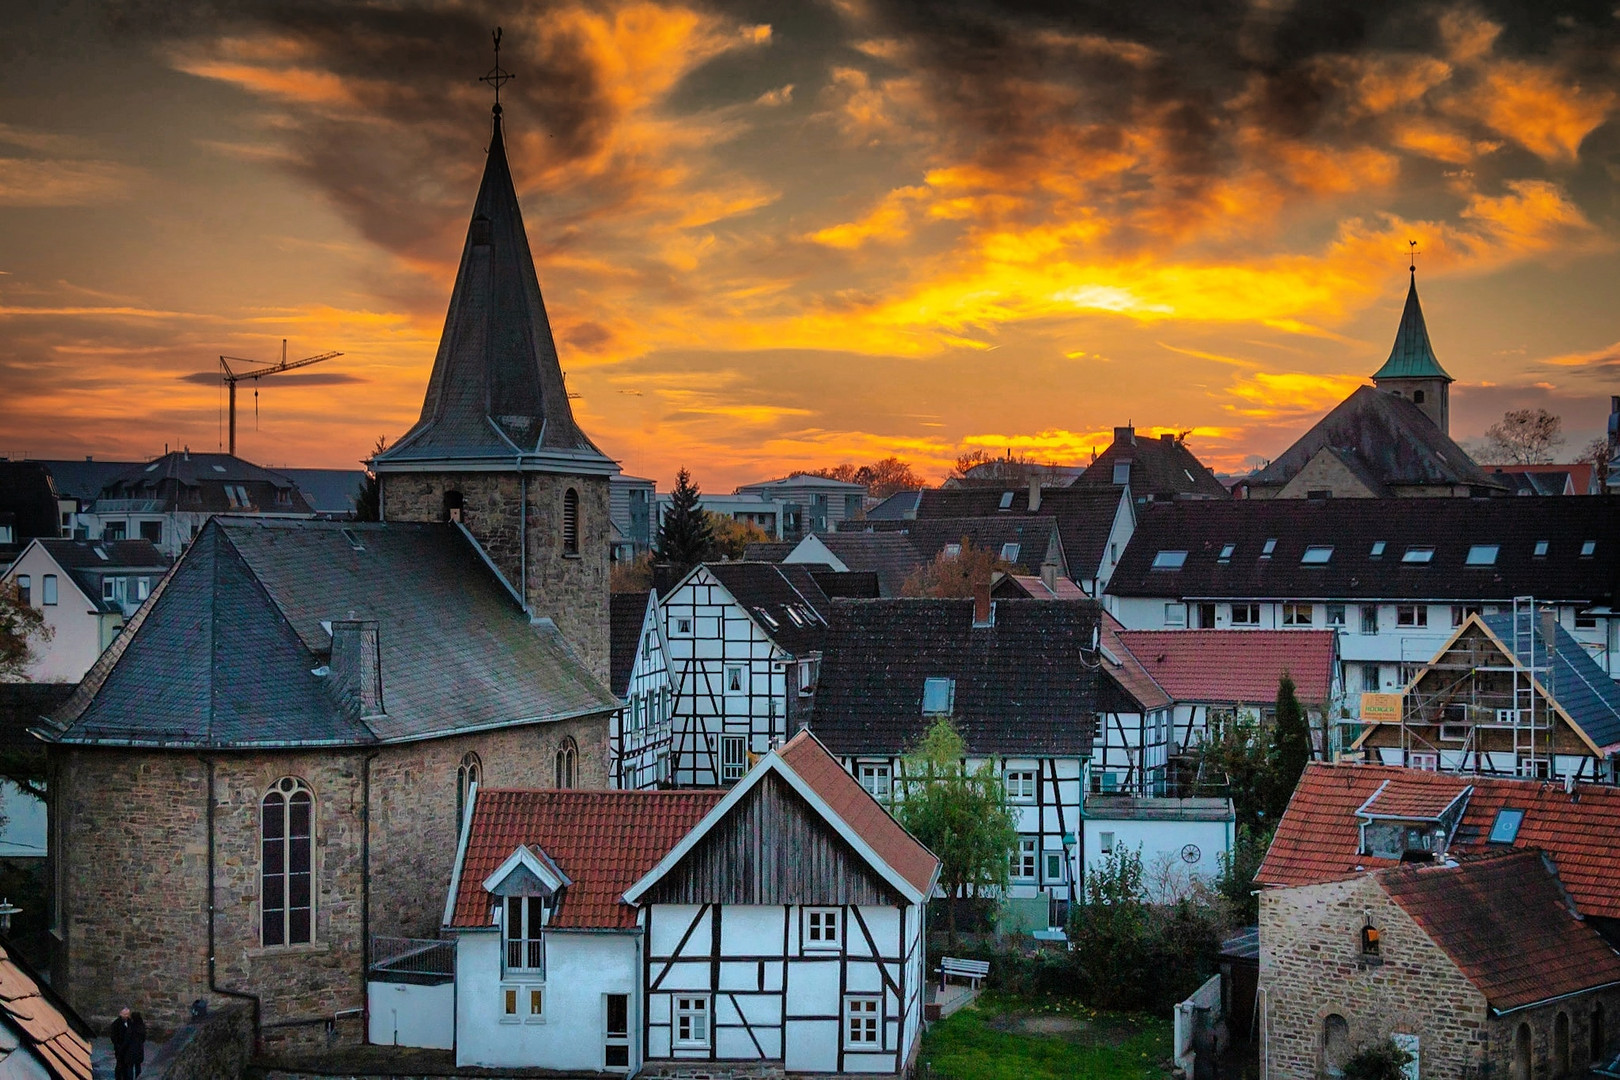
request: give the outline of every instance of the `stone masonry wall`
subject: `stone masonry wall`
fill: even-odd
[[[1596,1064],[1590,1053],[1593,1012],[1602,1004],[1607,1043],[1612,1048],[1615,1042],[1617,1019],[1620,1015],[1620,988],[1591,993],[1492,1019],[1490,1024],[1489,1077],[1513,1080],[1516,1033],[1521,1024],[1528,1025],[1531,1032],[1531,1077],[1535,1080],[1553,1080],[1561,1075],[1554,1061],[1554,1030],[1557,1016],[1563,1012],[1569,1019],[1570,1077],[1584,1076],[1589,1066]]]
[[[605,682],[608,677],[608,620],[610,524],[608,478],[513,472],[500,473],[388,473],[381,476],[384,518],[399,521],[444,521],[444,494],[448,489],[462,493],[464,523],[515,589],[526,577],[528,602],[534,614],[552,618],[580,657]],[[562,548],[563,497],[570,486],[579,494],[579,554],[567,555]],[[521,513],[525,476],[528,496],[527,567],[520,558],[524,524]]]
[[[153,1028],[171,1029],[186,1021],[190,1002],[204,997],[217,1009],[232,999],[208,993],[207,765],[195,754],[63,747],[52,751],[58,779],[52,790],[56,858],[60,860],[58,912],[63,951],[54,979],[73,1005],[100,1029],[126,1004],[143,1011]],[[216,760],[215,876],[217,984],[262,997],[261,1022],[269,1028],[292,1021],[315,1021],[365,1006],[362,955],[363,770],[367,749],[219,754]],[[389,936],[436,936],[456,849],[457,766],[468,750],[480,755],[487,786],[551,786],[557,750],[566,737],[577,742],[579,786],[606,787],[607,720],[544,724],[379,749],[372,764],[371,933]],[[263,949],[259,944],[260,799],[277,780],[290,774],[307,782],[315,798],[315,941],[311,944]],[[339,1032],[353,1032],[359,1026],[345,1021]]]
[[[1259,983],[1265,995],[1267,1014],[1264,1051],[1269,1060],[1270,1080],[1306,1080],[1321,1075],[1324,1019],[1335,1012],[1348,1022],[1350,1050],[1400,1032],[1418,1036],[1421,1080],[1453,1080],[1483,1062],[1488,1040],[1485,1000],[1448,958],[1383,891],[1370,874],[1347,880],[1294,888],[1266,890],[1260,894],[1261,953]],[[1381,963],[1367,963],[1361,955],[1360,934],[1368,913],[1381,934]]]

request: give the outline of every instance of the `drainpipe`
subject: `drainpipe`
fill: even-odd
[[[362,898],[361,914],[362,964],[361,973],[362,1007],[361,1011],[365,1042],[370,1043],[369,974],[371,964],[372,942],[369,928],[370,868],[369,852],[371,779],[371,764],[379,756],[378,752],[372,752],[363,759],[362,776],[362,876],[361,884]]]
[[[255,1055],[262,1051],[261,1025],[261,1001],[258,995],[219,986],[216,977],[216,923],[215,884],[216,850],[215,840],[216,764],[212,758],[202,758],[208,772],[206,818],[207,840],[207,880],[208,888],[206,908],[208,921],[207,946],[208,989],[213,993],[251,1002]]]

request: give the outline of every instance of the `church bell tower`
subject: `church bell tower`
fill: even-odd
[[[1430,341],[1415,285],[1415,267],[1413,267],[1405,306],[1391,354],[1386,362],[1372,377],[1376,389],[1409,399],[1443,432],[1449,435],[1449,386],[1454,380],[1439,364]]]

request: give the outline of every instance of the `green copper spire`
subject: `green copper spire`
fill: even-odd
[[[1397,378],[1438,378],[1449,382],[1454,381],[1439,364],[1431,344],[1416,289],[1414,271],[1400,324],[1392,350],[1386,363],[1371,377],[1375,380]]]

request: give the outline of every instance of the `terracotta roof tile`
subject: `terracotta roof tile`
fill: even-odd
[[[1393,861],[1361,855],[1358,809],[1383,786],[1390,801],[1381,805],[1432,805],[1432,801],[1471,786],[1462,819],[1450,840],[1448,852],[1462,854],[1504,849],[1487,841],[1498,811],[1505,806],[1525,811],[1512,846],[1544,850],[1553,860],[1563,885],[1583,916],[1620,918],[1620,882],[1614,874],[1614,852],[1620,849],[1620,788],[1582,783],[1568,794],[1561,785],[1544,781],[1431,773],[1392,766],[1312,763],[1308,766],[1279,825],[1256,880],[1263,885],[1286,886],[1309,884],[1394,865]]]
[[[1382,785],[1359,811],[1366,816],[1418,820],[1438,819],[1469,787],[1464,777],[1446,776],[1430,782],[1417,784],[1407,782],[1407,778],[1395,778]]]
[[[1149,673],[1144,665],[1121,641],[1120,634],[1124,629],[1123,624],[1104,610],[1101,620],[1101,644],[1105,654],[1106,671],[1143,709],[1150,710],[1168,707],[1172,702],[1171,698]]]
[[[1380,872],[1376,878],[1383,889],[1451,959],[1496,1010],[1506,1010],[1620,981],[1620,955],[1569,909],[1557,880],[1538,852],[1524,851],[1439,866],[1404,867]]]
[[[894,870],[921,892],[929,893],[940,864],[936,856],[906,831],[828,752],[806,729],[794,737],[780,751],[780,758]]]
[[[716,790],[646,791],[491,790],[478,792],[451,923],[454,927],[487,927],[490,923],[490,899],[482,883],[521,846],[538,847],[572,880],[550,925],[562,929],[609,929],[635,926],[635,910],[621,900],[624,892],[655,865],[725,794]]]
[[[0,1007],[23,1037],[23,1042],[56,1080],[92,1080],[89,1044],[83,1034],[83,1021],[71,1021],[28,971],[10,958],[4,946],[0,946]]]
[[[1330,694],[1336,635],[1334,631],[1286,630],[1201,630],[1133,631],[1120,631],[1117,638],[1134,654],[1154,680],[1177,701],[1258,704],[1275,700],[1279,676],[1286,671],[1293,677],[1300,700],[1307,703],[1325,702]]]

